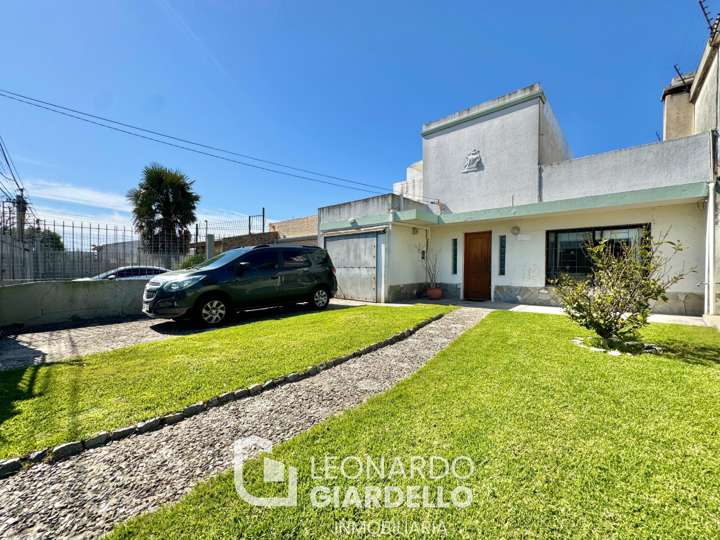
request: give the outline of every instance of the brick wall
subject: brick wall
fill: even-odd
[[[318,229],[318,215],[312,215],[271,223],[269,226],[270,230],[278,233],[280,238],[284,238],[305,237],[317,235]]]

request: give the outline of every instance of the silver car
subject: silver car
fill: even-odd
[[[142,280],[146,281],[159,274],[162,274],[171,271],[165,268],[153,266],[125,266],[106,271],[96,276],[76,279],[73,281],[86,281],[109,280]]]

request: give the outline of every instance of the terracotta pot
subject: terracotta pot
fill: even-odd
[[[426,290],[426,293],[429,299],[433,299],[437,300],[442,298],[442,289],[438,287],[431,287]]]

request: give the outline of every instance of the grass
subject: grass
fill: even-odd
[[[198,485],[181,502],[129,521],[113,530],[111,538],[256,538],[335,537],[340,520],[393,520],[409,536],[423,536],[411,524],[428,523],[449,537],[711,537],[720,534],[720,335],[712,329],[671,325],[651,325],[644,337],[669,351],[663,354],[614,357],[578,348],[569,339],[588,334],[565,317],[496,311],[396,388],[273,449],[273,458],[299,468],[298,508],[259,508],[243,503],[235,492],[231,470]],[[412,456],[472,457],[477,471],[467,482],[474,494],[472,505],[464,509],[315,508],[309,504],[309,490],[320,483],[339,486],[379,484],[368,480],[313,481],[309,463],[326,455],[408,459]],[[248,491],[259,496],[268,492],[258,459],[247,465]],[[457,481],[426,481],[394,479],[389,484],[445,485],[449,491]]]
[[[440,306],[384,307],[367,306],[301,314],[280,319],[266,320],[89,355],[68,362],[0,372],[0,459],[24,454],[30,451],[89,436],[103,430],[110,430],[160,415],[180,410],[187,405],[233,390],[303,369],[383,340],[450,308]]]

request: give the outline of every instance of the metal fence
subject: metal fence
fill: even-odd
[[[28,223],[21,231],[9,221],[0,224],[0,284],[45,280],[64,280],[95,276],[116,268],[126,266],[156,266],[172,270],[180,267],[189,257],[206,253],[207,239],[212,238],[211,250],[216,253],[239,245],[251,245],[256,238],[259,244],[264,238],[266,227],[264,214],[244,219],[195,223],[182,232],[168,232],[142,236],[130,225],[102,224],[83,222],[64,222],[35,220],[32,224]]]

